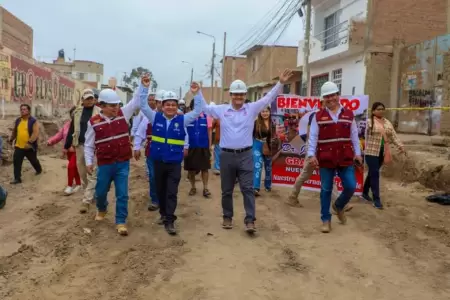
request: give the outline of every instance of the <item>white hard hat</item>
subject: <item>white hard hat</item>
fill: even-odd
[[[247,88],[245,83],[241,80],[236,80],[231,83],[229,91],[231,93],[247,93]]]
[[[163,99],[163,96],[165,92],[164,90],[160,90],[156,93],[155,100],[160,101],[164,100]]]
[[[154,91],[149,90],[148,95],[149,96],[155,96],[156,94],[156,92]]]
[[[339,89],[337,85],[333,82],[328,81],[323,84],[321,88],[321,97],[334,94],[339,93]]]
[[[100,92],[98,101],[101,102],[103,102],[109,104],[117,104],[121,103],[120,97],[118,95],[114,90],[110,89],[105,89]]]
[[[178,102],[178,97],[176,93],[172,91],[166,91],[163,96],[162,102],[163,100],[163,102],[167,100],[173,100]]]
[[[211,105],[213,106],[216,105],[215,102],[211,101],[210,104]]]
[[[185,100],[181,99],[178,101],[178,104],[185,104]]]

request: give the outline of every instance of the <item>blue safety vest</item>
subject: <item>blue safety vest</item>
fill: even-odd
[[[209,140],[207,122],[207,118],[205,114],[203,114],[203,116],[198,117],[195,121],[187,126],[187,130],[189,137],[189,148],[208,148],[209,146]]]
[[[150,153],[153,160],[166,162],[169,163],[181,163],[183,159],[183,153],[185,141],[184,115],[177,115],[172,119],[168,128],[167,127],[167,120],[161,112],[157,112],[152,127],[152,143]]]

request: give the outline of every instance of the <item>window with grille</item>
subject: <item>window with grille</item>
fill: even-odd
[[[341,86],[342,88],[342,69],[337,69],[332,71],[332,80],[338,87],[340,92],[342,91]]]
[[[321,92],[320,94],[321,87],[323,84],[329,80],[329,74],[325,74],[321,75],[315,76],[311,78],[311,96],[320,96]]]
[[[324,26],[325,30],[323,34],[323,50],[325,50],[333,48],[339,45],[340,41],[339,32],[342,26],[339,22],[341,12],[340,10],[328,16],[324,19]]]

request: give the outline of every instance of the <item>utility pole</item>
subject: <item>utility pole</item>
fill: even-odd
[[[190,83],[194,82],[193,81],[193,74],[194,70],[192,66],[191,70],[191,74]]]
[[[224,91],[225,85],[224,87],[225,81],[225,68],[226,50],[226,44],[227,34],[228,33],[224,32],[223,52],[222,59],[222,74],[220,94],[220,104],[222,104],[224,99],[223,100]]]
[[[304,42],[303,53],[304,57],[303,61],[302,80],[302,93],[300,93],[304,96],[308,96],[308,87],[310,75],[309,61],[310,49],[310,43],[311,21],[311,0],[305,0],[306,4],[306,16],[305,29],[304,38],[305,36]]]
[[[214,69],[215,51],[215,40],[214,38],[212,54],[211,71],[211,100],[209,101],[214,101]]]
[[[180,94],[179,98],[182,99],[182,86],[180,86],[179,89],[179,96]]]

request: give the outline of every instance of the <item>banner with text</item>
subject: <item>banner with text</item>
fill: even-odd
[[[303,115],[315,109],[320,108],[320,97],[305,97],[294,95],[279,95],[277,99],[271,106],[272,121],[276,131],[277,148],[273,149],[272,166],[272,179],[273,185],[292,187],[294,184],[302,169],[306,155],[306,146],[299,134],[299,126],[307,126],[307,123],[304,125],[299,122]],[[355,115],[355,120],[358,128],[361,150],[364,151],[364,145],[368,106],[369,100],[367,95],[362,96],[341,96],[340,101],[341,105],[353,111]],[[311,177],[303,186],[304,189],[316,191],[320,191],[320,176],[317,168]],[[357,185],[355,194],[360,195],[363,187],[364,169],[355,169]],[[335,181],[339,191],[342,191],[342,186],[339,178],[336,176]]]

